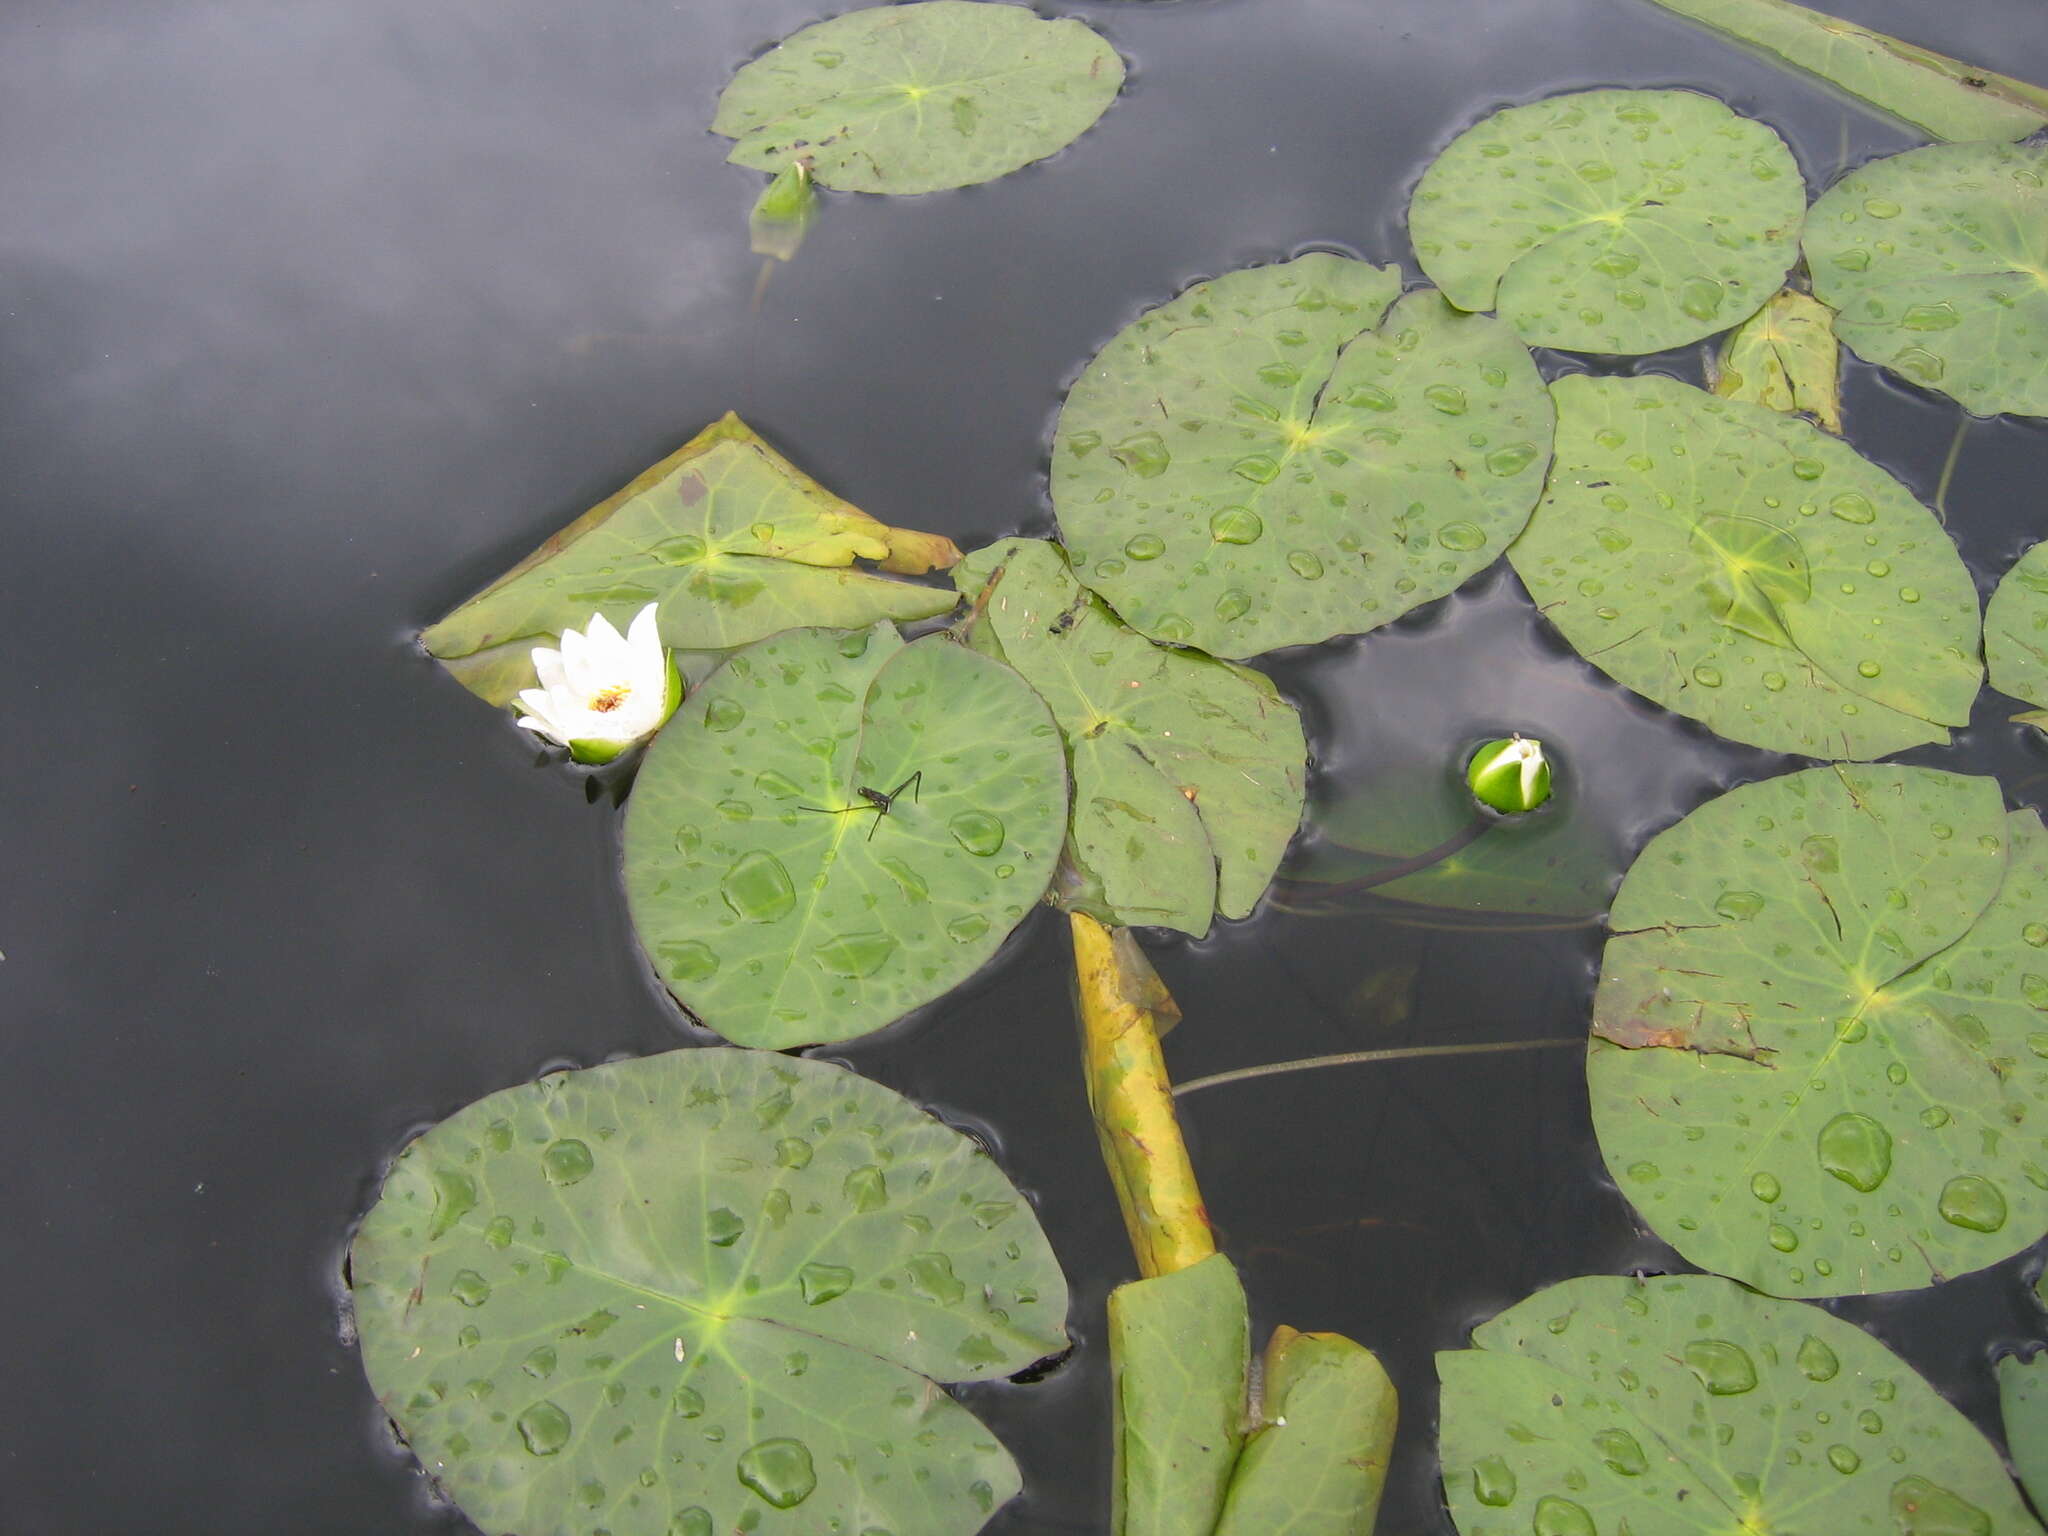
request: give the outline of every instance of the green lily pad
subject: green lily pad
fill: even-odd
[[[2039,1536],[1995,1450],[1962,1414],[1877,1340],[1820,1309],[1762,1298],[1713,1275],[1634,1280],[1590,1275],[1548,1287],[1473,1331],[1473,1349],[1438,1354],[1443,1389],[1440,1451],[1449,1506],[1462,1536],[1718,1536],[1767,1532],[1901,1536]]]
[[[1996,690],[2041,708],[2048,708],[2048,541],[2030,546],[2001,579],[1985,608],[1984,641],[1988,680]]]
[[[1654,0],[1662,7],[1827,83],[1873,107],[1943,140],[2019,140],[2048,125],[2048,91],[1783,0]]]
[[[2029,1359],[2008,1355],[1998,1360],[1996,1367],[2002,1419],[2008,1448],[2021,1482],[2036,1508],[2048,1507],[2048,1352],[2037,1352]]]
[[[1123,61],[1105,40],[1077,19],[1043,20],[1026,7],[975,0],[926,0],[913,4],[869,6],[802,29],[738,71],[721,96],[712,129],[737,141],[729,160],[769,172],[803,160],[819,184],[839,190],[885,193],[929,192],[989,181],[1057,152],[1082,135],[1114,101],[1124,79]]]
[[[1396,1428],[1398,1406],[1394,1387],[1375,1356],[1355,1342],[1336,1334],[1304,1334],[1283,1326],[1275,1331],[1264,1358],[1258,1428],[1247,1439],[1233,1473],[1216,1536],[1371,1536]]]
[[[1776,132],[1697,92],[1667,90],[1595,90],[1501,110],[1458,136],[1422,174],[1410,207],[1410,231],[1423,272],[1462,310],[1497,310],[1530,344],[1604,353],[1644,354],[1692,342],[1748,318],[1776,291],[1796,258],[1806,190],[1797,165]]]
[[[905,622],[945,613],[956,599],[945,590],[897,581],[853,566],[855,559],[873,561],[887,571],[916,575],[955,563],[959,551],[944,537],[889,527],[834,496],[783,458],[731,413],[556,534],[498,580],[423,633],[423,643],[468,689],[501,706],[536,681],[529,654],[536,645],[554,646],[563,627],[583,628],[596,613],[623,630],[648,602],[658,602],[662,641],[683,653],[685,678],[694,686],[731,649],[802,624],[862,629],[882,618]]]
[[[934,1383],[998,1378],[1063,1347],[1067,1286],[1029,1205],[979,1147],[888,1090],[825,1062],[704,1048],[550,1076],[474,1102],[415,1141],[398,1158],[350,1250],[351,1285],[364,1362],[375,1392],[427,1469],[484,1530],[535,1536],[701,1536],[738,1529],[773,1536],[876,1529],[966,1536],[1019,1487],[1011,1457]]]
[[[1919,1287],[2000,1261],[2048,1231],[2048,1142],[2029,1117],[2048,1087],[2048,834],[2032,811],[2004,813],[1996,781],[1919,768],[1835,765],[1745,786],[1709,802],[1651,841],[1624,879],[1611,914],[1587,1065],[1594,1125],[1610,1172],[1658,1234],[1695,1264],[1775,1295],[1822,1296]]]
[[[630,910],[642,944],[670,991],[708,1026],[741,1045],[781,1048],[866,1034],[939,995],[978,970],[1046,889],[1061,845],[1068,804],[1060,738],[1044,703],[1016,672],[938,635],[907,645],[886,623],[866,632],[791,630],[737,654],[685,704],[648,749],[624,818],[624,874]]]
[[[1102,888],[1106,919],[1118,924],[1161,924],[1201,936],[1215,913],[1243,918],[1259,901],[1301,819],[1306,747],[1298,714],[1263,675],[1200,655],[1157,646],[1131,630],[1076,581],[1059,547],[1041,540],[1009,539],[977,552],[955,570],[955,580],[972,601],[970,643],[1016,668],[1049,704],[1065,741],[1074,782],[1068,848],[1080,866]]]
[[[1805,249],[1815,294],[1838,311],[1836,332],[1858,355],[1952,398],[1972,413],[2048,415],[2048,145],[1963,144],[1930,146],[1872,162],[1846,176],[1816,201],[1806,222]]]
[[[1214,1529],[1245,1430],[1249,1366],[1248,1319],[1244,1292],[1233,1266],[1223,1254],[1213,1254],[1184,1269],[1118,1286],[1108,1300],[1116,1458],[1111,1525],[1113,1536],[1206,1536]]]
[[[1509,556],[1533,599],[1579,653],[1621,684],[1738,742],[1817,757],[1868,758],[1948,738],[1948,727],[1965,724],[1981,679],[1976,588],[1945,531],[1899,482],[1841,442],[1802,421],[1660,377],[1598,378],[1581,375],[1558,380],[1557,456],[1546,497]]]
[[[1400,296],[1397,270],[1319,253],[1206,281],[1129,325],[1101,351],[1074,386],[1061,412],[1050,477],[1054,504],[1074,570],[1133,627],[1153,638],[1235,658],[1371,629],[1448,592],[1493,561],[1521,527],[1541,487],[1553,413],[1529,354],[1500,322],[1459,313],[1427,289]]]
[[[1826,431],[1841,434],[1839,345],[1833,330],[1833,312],[1808,295],[1788,288],[1725,338],[1709,380],[1716,395],[1751,402],[1782,412],[1810,414]]]

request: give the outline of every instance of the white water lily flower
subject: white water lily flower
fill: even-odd
[[[656,604],[650,603],[638,613],[623,637],[602,614],[594,615],[583,633],[571,628],[562,630],[559,649],[537,646],[531,655],[540,686],[521,691],[517,701],[525,713],[517,724],[570,749],[576,762],[605,763],[654,733],[682,702],[682,682],[673,658],[660,641]]]

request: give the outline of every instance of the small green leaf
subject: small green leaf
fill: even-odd
[[[2039,707],[2048,707],[2048,541],[2030,546],[2000,581],[1984,610],[1984,641],[1989,683],[2001,692]]]
[[[1112,1536],[1209,1536],[1215,1526],[1244,1433],[1248,1385],[1248,1324],[1244,1294],[1234,1268],[1223,1254],[1213,1254],[1187,1268],[1117,1287],[1108,1302],[1116,1445]]]
[[[1065,832],[1066,776],[1059,735],[1045,705],[1018,674],[939,635],[906,645],[888,624],[863,633],[795,629],[736,654],[681,710],[649,747],[625,815],[624,866],[628,901],[643,948],[671,991],[708,1026],[740,1044],[777,1048],[862,1035],[938,996],[980,968],[1046,889]]]
[[[1440,1449],[1446,1498],[1462,1536],[1733,1536],[1737,1533],[1894,1533],[1898,1536],[2040,1536],[1990,1443],[1907,1364],[1859,1329],[1816,1308],[1762,1298],[1715,1276],[1689,1275],[1645,1281],[1591,1275],[1548,1287],[1475,1330],[1472,1348],[1436,1356],[1443,1389]]]
[[[1498,112],[1457,137],[1422,174],[1410,208],[1410,228],[1421,267],[1451,302],[1466,310],[1497,310],[1530,344],[1626,355],[1664,350],[1724,330],[1753,314],[1781,284],[1797,253],[1806,187],[1788,148],[1774,131],[1703,95],[1687,91],[1603,90],[1571,94]]]
[[[2036,1508],[2048,1507],[2048,1352],[2037,1352],[2029,1359],[2009,1355],[1997,1360],[1996,1371],[2006,1442],[2022,1484]]]
[[[2025,1122],[2048,1081],[2048,836],[2031,810],[2004,814],[1997,782],[1920,768],[1831,766],[1745,786],[1708,803],[1648,843],[1615,898],[1596,1000],[1587,1072],[1595,1130],[1609,1169],[1655,1231],[1693,1263],[1777,1296],[1829,1296],[1919,1287],[1998,1262],[2048,1231],[2048,1161]]]
[[[1124,79],[1123,61],[1106,41],[1077,19],[1043,20],[1024,6],[968,0],[926,0],[913,4],[869,6],[802,29],[738,71],[720,98],[713,131],[737,140],[730,161],[773,172],[802,156],[819,184],[842,191],[917,193],[987,182],[1056,152],[1081,136],[1113,102]]]
[[[1609,378],[1575,375],[1558,380],[1557,458],[1546,497],[1509,556],[1535,602],[1581,655],[1626,686],[1737,741],[1816,757],[1867,758],[1949,738],[1947,727],[1965,724],[1981,680],[1976,589],[1947,534],[1902,484],[1842,442],[1795,418],[1659,377]]]
[[[1257,904],[1300,821],[1306,752],[1299,716],[1263,675],[1188,652],[1159,647],[1124,626],[1108,608],[1076,582],[1059,548],[1042,540],[1010,539],[977,552],[956,569],[955,581],[972,600],[971,643],[1015,667],[1047,701],[1066,741],[1074,783],[1068,846],[1076,860],[1098,881],[1115,923],[1168,925],[1201,936],[1215,913],[1242,918]]]
[[[1809,414],[1830,433],[1841,434],[1839,346],[1833,331],[1833,313],[1808,295],[1787,288],[1725,339],[1713,370],[1712,390],[1723,397],[1751,402],[1782,412]]]
[[[1783,0],[1654,0],[1662,7],[1827,83],[1874,108],[1943,140],[2019,140],[2048,125],[2048,91]]]
[[[944,537],[888,527],[831,494],[791,465],[730,413],[556,534],[498,580],[424,633],[423,643],[464,685],[493,703],[504,704],[536,681],[529,655],[535,645],[555,645],[562,627],[584,627],[596,612],[623,629],[647,602],[658,601],[662,642],[677,649],[685,678],[694,687],[730,649],[801,624],[863,628],[883,618],[906,622],[943,613],[954,604],[950,592],[899,582],[853,567],[856,558],[914,575],[955,563],[959,551]]]
[[[944,1536],[969,1536],[1019,1485],[1011,1457],[934,1382],[994,1379],[1064,1347],[1065,1281],[1029,1206],[981,1148],[886,1089],[824,1062],[705,1048],[546,1077],[470,1104],[402,1152],[350,1249],[351,1289],[370,1384],[426,1468],[483,1529],[533,1536],[586,1536],[596,1522],[616,1536],[879,1527]],[[864,1178],[880,1193],[870,1202],[851,1193]]]
[[[1814,203],[1806,225],[1805,250],[1816,296],[1839,311],[1835,331],[1851,349],[1914,383],[1950,396],[1972,413],[2048,415],[2048,166],[2048,145],[1959,144],[1930,146],[1869,163],[1847,175]]]
[[[1259,1428],[1248,1438],[1235,1468],[1215,1536],[1368,1536],[1373,1529],[1396,1427],[1398,1404],[1394,1387],[1377,1359],[1359,1344],[1336,1334],[1304,1334],[1282,1326],[1276,1330],[1265,1354]]]
[[[1499,321],[1459,313],[1427,289],[1400,296],[1398,271],[1320,253],[1203,282],[1128,326],[1085,369],[1062,407],[1051,472],[1053,501],[1075,573],[1132,626],[1152,638],[1234,658],[1374,628],[1448,592],[1493,561],[1521,527],[1539,491],[1550,444],[1553,411],[1527,351]]]

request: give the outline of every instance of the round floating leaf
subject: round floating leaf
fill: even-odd
[[[2003,813],[1996,781],[1918,768],[1833,766],[1742,787],[1702,807],[1650,842],[1624,879],[1611,915],[1587,1066],[1595,1128],[1610,1171],[1656,1231],[1695,1264],[1777,1295],[1818,1296],[1918,1287],[2005,1259],[2048,1230],[2048,1143],[2040,1116],[2048,1079],[2048,836],[2033,812]]]
[[[1901,484],[1852,449],[1802,421],[1660,377],[1601,378],[1579,375],[1558,380],[1557,457],[1545,498],[1509,556],[1535,601],[1578,652],[1620,683],[1739,742],[1817,757],[1869,758],[1948,738],[1947,727],[1966,723],[1980,680],[1976,590],[1946,532]]]
[[[1922,148],[1873,162],[1845,177],[1815,202],[1806,225],[1805,249],[1816,295],[1837,309],[1836,333],[1859,355],[1953,398],[1971,412],[2048,415],[2048,152],[2048,146],[1972,143]]]
[[[1049,704],[1066,742],[1074,783],[1069,838],[1070,853],[1098,883],[1117,924],[1162,924],[1201,936],[1215,913],[1242,918],[1257,904],[1301,819],[1306,752],[1299,716],[1263,675],[1196,654],[1159,647],[1124,626],[1107,607],[1078,584],[1057,546],[1041,540],[1010,539],[978,552],[956,570],[956,582],[973,599],[972,642],[1015,667]]]
[[[1029,1206],[981,1149],[890,1091],[824,1062],[705,1048],[551,1076],[472,1103],[410,1145],[395,1163],[350,1252],[351,1284],[365,1365],[375,1392],[423,1463],[484,1530],[534,1536],[699,1536],[742,1529],[769,1536],[875,1529],[966,1536],[1019,1487],[1010,1456],[933,1382],[1000,1377],[1064,1346],[1065,1282]]]
[[[979,968],[1045,890],[1060,848],[1066,813],[1066,777],[1060,738],[1042,700],[1016,672],[938,635],[907,645],[886,624],[862,633],[793,630],[736,654],[675,716],[646,752],[624,820],[624,869],[629,904],[640,939],[671,992],[709,1026],[742,1045],[777,1048],[846,1038],[874,1030],[941,994]]]
[[[1634,355],[1679,346],[1741,322],[1778,289],[1796,256],[1806,193],[1799,169],[1778,134],[1709,97],[1686,91],[1597,90],[1502,110],[1459,135],[1423,173],[1410,208],[1410,229],[1421,267],[1453,303],[1467,310],[1497,310],[1530,344]]]
[[[1440,1451],[1449,1506],[1462,1536],[1716,1536],[1767,1532],[1901,1536],[2040,1536],[1990,1443],[1910,1367],[1863,1331],[1812,1307],[1761,1298],[1712,1275],[1633,1280],[1591,1275],[1552,1285],[1474,1330],[1473,1349],[1437,1355],[1443,1389]]]
[[[1493,561],[1523,525],[1543,480],[1553,412],[1528,353],[1500,322],[1457,312],[1428,289],[1400,297],[1397,271],[1322,253],[1201,283],[1127,327],[1101,351],[1074,386],[1060,415],[1051,476],[1054,504],[1075,571],[1133,627],[1154,638],[1236,658],[1373,628],[1448,592]]]
[[[818,183],[838,190],[887,193],[929,192],[992,180],[1059,151],[1086,131],[1115,99],[1124,78],[1123,62],[1105,39],[1075,19],[1043,20],[1023,6],[971,0],[927,0],[914,4],[870,6],[802,29],[738,71],[720,98],[713,131],[738,140],[728,159],[771,172],[803,159]]]
[[[1989,684],[2001,692],[2048,710],[2048,542],[2032,545],[2000,580],[1985,609],[1984,642]]]

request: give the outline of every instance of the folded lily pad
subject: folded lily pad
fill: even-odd
[[[1877,109],[1943,140],[2019,140],[2048,125],[2048,91],[1784,0],[1654,0],[1664,8],[1819,79]]]
[[[1076,581],[1059,547],[1042,540],[1009,539],[977,552],[955,569],[955,581],[971,600],[970,643],[1016,668],[1047,702],[1065,740],[1073,779],[1069,852],[1102,889],[1108,918],[1119,924],[1160,924],[1201,936],[1215,915],[1245,917],[1259,900],[1301,819],[1306,752],[1299,716],[1263,675],[1197,654],[1158,646],[1128,628]]]
[[[2030,546],[2000,580],[1985,608],[1984,641],[1988,679],[1996,690],[2048,710],[2048,541]]]
[[[1509,557],[1534,600],[1578,652],[1618,682],[1739,742],[1817,757],[1869,758],[1948,738],[1948,727],[1965,724],[1981,681],[1976,588],[1946,532],[1898,481],[1838,440],[1799,420],[1660,377],[1605,378],[1577,375],[1558,380],[1557,457],[1546,495]]]
[[[430,1130],[401,1153],[350,1249],[351,1286],[365,1366],[377,1395],[427,1469],[484,1530],[534,1536],[705,1536],[739,1530],[774,1536],[877,1529],[968,1536],[1020,1485],[1010,1455],[935,1383],[1001,1377],[1064,1347],[1065,1281],[1030,1208],[981,1148],[888,1090],[824,1062],[705,1048],[560,1074],[489,1095]]]
[[[870,6],[803,28],[739,70],[720,98],[713,130],[737,141],[729,160],[772,172],[803,160],[818,183],[839,190],[886,193],[928,192],[992,180],[1059,151],[1091,127],[1118,94],[1125,74],[1122,60],[1105,40],[1077,19],[1043,20],[1024,6],[972,0],[926,0],[911,4]]]
[[[1778,1532],[1907,1536],[2039,1536],[1995,1450],[1965,1417],[1877,1340],[1816,1308],[1758,1297],[1717,1276],[1679,1276],[1648,1281],[1591,1275],[1548,1287],[1473,1331],[1473,1349],[1438,1354],[1443,1390],[1440,1450],[1447,1501],[1462,1536],[1694,1536]]]
[[[1046,889],[1063,839],[1067,808],[1065,763],[1059,735],[1045,704],[1017,673],[940,635],[906,645],[889,624],[858,633],[795,629],[736,654],[681,709],[648,749],[624,818],[624,874],[630,909],[641,942],[668,989],[707,1025],[742,1045],[778,1048],[863,1035],[938,996],[979,968]]]
[[[1816,296],[1839,311],[1836,332],[1857,354],[1925,387],[1947,394],[1972,413],[2048,415],[2048,166],[2048,145],[1980,144],[1934,145],[1872,162],[1845,176],[1816,201],[1807,220],[1805,250]]]
[[[1409,226],[1421,267],[1451,302],[1466,310],[1496,310],[1531,344],[1624,355],[1656,351],[1697,340],[1748,318],[1776,291],[1796,258],[1806,191],[1798,167],[1777,132],[1699,93],[1668,90],[1596,90],[1504,109],[1459,135],[1422,174],[1412,201]]]
[[[2048,1505],[2048,1352],[2036,1352],[2029,1360],[2011,1355],[1999,1359],[1996,1365],[2001,1411],[2006,1441],[2021,1482],[2037,1509]]]
[[[529,654],[536,645],[554,646],[563,627],[584,627],[595,612],[623,630],[647,602],[658,602],[663,643],[697,657],[684,671],[693,686],[727,650],[802,624],[862,629],[882,618],[905,622],[944,613],[956,599],[942,589],[895,581],[854,566],[859,558],[888,571],[915,575],[954,564],[960,552],[944,537],[889,527],[828,492],[787,461],[730,413],[546,541],[507,573],[423,634],[423,643],[464,685],[494,704],[505,704],[536,681]]]
[[[1400,296],[1397,270],[1321,253],[1204,282],[1126,327],[1090,364],[1070,392],[1060,417],[1050,478],[1056,513],[1075,572],[1133,627],[1153,638],[1235,658],[1373,628],[1450,591],[1492,562],[1520,529],[1541,487],[1553,411],[1527,351],[1499,321],[1459,313],[1427,289]]]
[[[1257,1428],[1248,1437],[1234,1470],[1216,1536],[1371,1536],[1383,1488],[1398,1414],[1396,1392],[1383,1367],[1369,1351],[1342,1335],[1299,1332],[1284,1326],[1275,1330],[1264,1357]]]
[[[1703,806],[1650,842],[1625,877],[1614,904],[1596,999],[1587,1071],[1595,1130],[1610,1171],[1656,1232],[1695,1264],[1775,1295],[1824,1296],[1921,1287],[2007,1258],[2048,1231],[2048,1149],[2031,1119],[2048,1084],[2048,834],[2032,811],[2004,813],[1997,782],[1917,767],[1833,765],[1741,787]]]
[[[1830,433],[1841,434],[1839,345],[1833,331],[1833,312],[1808,295],[1788,287],[1725,338],[1709,380],[1715,393],[1723,397],[1747,401],[1783,412],[1808,414]]]

